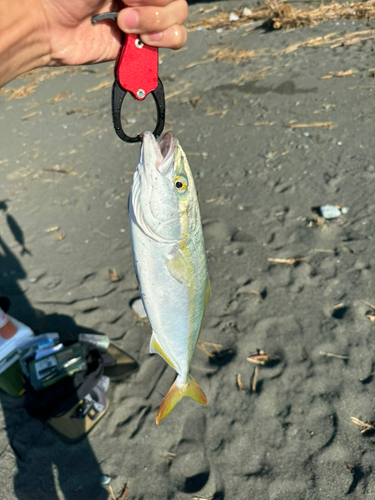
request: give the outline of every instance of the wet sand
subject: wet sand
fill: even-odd
[[[108,474],[116,498],[128,483],[128,500],[155,499],[304,500],[373,499],[375,494],[374,471],[374,435],[362,434],[350,418],[374,421],[374,323],[366,315],[375,315],[373,240],[375,236],[374,81],[373,39],[334,48],[330,44],[310,48],[300,44],[308,39],[336,33],[337,37],[374,28],[374,22],[337,20],[293,31],[254,30],[192,31],[186,49],[175,53],[163,51],[160,72],[167,94],[167,129],[177,136],[188,155],[199,195],[212,292],[200,339],[222,345],[220,355],[210,358],[197,348],[190,371],[207,395],[208,407],[202,407],[185,398],[159,426],[154,425],[157,409],[176,375],[159,357],[149,355],[150,325],[137,322],[128,303],[139,295],[132,264],[127,209],[127,200],[139,147],[122,143],[112,130],[110,100],[113,65],[42,71],[8,85],[0,98],[0,294],[12,299],[11,314],[38,332],[57,331],[67,334],[88,330],[107,334],[140,363],[140,371],[122,384],[112,384],[111,404],[106,416],[79,445],[66,445],[48,427],[28,417],[19,401],[0,395],[0,500],[106,499],[108,495],[100,485],[100,474]],[[129,134],[153,127],[154,104],[150,99],[140,106],[128,100],[124,118]],[[260,366],[255,391],[251,390],[255,366],[246,359],[258,349],[281,356],[271,367]],[[318,220],[312,209],[327,203],[349,208],[348,213],[330,221]],[[220,49],[257,50],[256,56],[240,62],[220,58]],[[192,20],[199,20],[198,8],[210,8],[215,2],[191,5]],[[107,269],[113,268],[125,279],[112,283]],[[330,73],[352,70],[350,76],[321,79]],[[227,11],[244,3],[235,1],[216,4]],[[296,257],[294,264],[276,261]],[[19,97],[11,92],[23,86]],[[314,123],[320,126],[294,127]]]

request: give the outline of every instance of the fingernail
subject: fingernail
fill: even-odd
[[[162,36],[162,33],[160,32],[156,32],[158,33],[153,33],[147,34],[148,39],[152,42],[156,42],[161,40]]]
[[[137,10],[133,9],[126,9],[122,20],[122,28],[124,29],[133,30],[137,28],[139,24],[139,15]]]

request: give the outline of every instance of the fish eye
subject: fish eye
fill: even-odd
[[[175,178],[175,186],[177,190],[179,193],[183,193],[186,191],[187,187],[187,180],[183,177],[180,176]]]

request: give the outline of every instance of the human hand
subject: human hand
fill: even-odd
[[[107,61],[115,59],[121,46],[121,31],[140,34],[142,41],[147,44],[159,47],[178,49],[186,43],[187,35],[186,29],[182,24],[186,19],[188,10],[186,0],[125,0],[129,7],[125,9],[122,0],[41,0],[43,6],[50,44],[51,56],[51,65],[75,65]],[[119,10],[117,25],[110,21],[104,21],[95,25],[91,23],[92,16],[100,13]]]
[[[129,8],[122,10],[118,17],[118,25],[123,32],[139,34],[144,44],[160,47],[175,49],[181,48],[186,43],[187,37],[187,33],[186,28],[181,24],[186,20],[188,13],[188,6],[186,0],[125,0]]]

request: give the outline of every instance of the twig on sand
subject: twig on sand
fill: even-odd
[[[244,382],[240,373],[238,373],[236,377],[236,380],[237,386],[240,392],[245,392],[246,389],[245,386]]]
[[[336,77],[341,77],[352,76],[355,72],[354,70],[350,69],[350,70],[335,72],[331,72],[328,74],[321,77],[321,79],[330,79]]]
[[[29,113],[23,116],[22,116],[21,120],[27,120],[27,119],[32,117],[38,114],[38,112],[36,111]]]
[[[334,128],[334,124],[331,120],[327,122],[319,122],[305,123],[299,124],[295,123],[287,125],[288,128],[306,128],[319,127],[331,129]]]
[[[280,359],[280,356],[273,354],[266,354],[264,350],[260,349],[257,349],[257,352],[250,355],[247,360],[254,364],[258,365],[258,366],[255,366],[253,374],[252,379],[251,389],[253,393],[257,391],[257,383],[259,370],[259,364],[260,366],[272,365],[277,364]],[[237,380],[237,384],[239,387],[239,383]],[[240,375],[236,376],[240,378]]]
[[[252,382],[252,392],[254,392],[255,393],[257,389],[257,381],[259,368],[256,366],[254,369],[253,377]]]
[[[121,281],[123,278],[123,276],[118,275],[115,269],[113,268],[109,268],[108,270],[109,276],[111,280],[111,281],[116,282]]]
[[[214,347],[217,352],[221,352],[220,351],[222,347],[222,345],[220,344],[215,343],[207,341],[200,341],[202,344]]]
[[[112,81],[103,82],[96,86],[86,90],[86,93],[95,92],[105,88],[107,88],[113,85],[113,81],[111,80]]]
[[[352,422],[358,426],[360,430],[361,434],[363,434],[369,431],[373,431],[375,430],[375,426],[367,421],[368,422],[364,422],[354,417],[350,417]]]
[[[66,90],[62,92],[61,92],[58,94],[53,98],[48,100],[49,103],[54,104],[59,102],[71,96],[72,94],[72,92]]]
[[[362,304],[363,303],[372,309],[375,310],[375,306],[368,302],[364,300],[361,300]]]
[[[264,125],[271,126],[272,126],[277,122],[273,121],[265,121],[261,122],[256,122],[255,121],[254,126],[266,126]]]
[[[111,237],[102,231],[96,228],[93,231],[93,232],[98,234],[109,239],[113,239]]]
[[[268,156],[266,160],[266,164],[267,163],[273,159],[277,154],[277,151],[274,151],[274,152],[269,155],[271,156],[266,155]]]
[[[129,491],[129,487],[128,487],[127,483],[126,483],[123,490],[122,494],[119,496],[118,500],[124,500],[124,499]]]
[[[277,361],[280,360],[280,356],[273,354],[266,354],[264,350],[258,349],[256,353],[251,354],[247,359],[248,361],[253,363],[255,364],[262,365],[264,366],[273,361]]]
[[[349,356],[341,355],[328,352],[320,351],[319,350],[319,354],[323,356],[337,358],[337,359],[348,360],[349,358]]]
[[[198,349],[200,350],[210,358],[212,359],[215,358],[215,355],[209,351],[202,345],[198,342],[197,345]]]
[[[218,9],[218,6],[213,6],[215,7],[205,9],[202,7],[200,8],[196,11],[192,13],[194,15],[198,13],[205,13],[203,14],[209,13]]]
[[[344,245],[344,244],[342,245],[350,251],[350,253],[356,254],[359,253],[359,252],[355,250],[351,247],[348,245]]]
[[[192,83],[188,83],[181,89],[179,89],[171,93],[168,92],[166,95],[165,99],[169,99],[178,95],[185,92],[188,88],[192,86]]]
[[[198,65],[206,64],[212,62],[211,60],[206,60],[202,61],[196,61],[191,63],[184,67],[180,67],[179,70],[184,70],[192,68]]]
[[[367,313],[366,316],[371,322],[375,321],[375,315],[370,313]],[[362,304],[363,303],[372,309],[375,310],[375,306],[368,302],[364,300],[361,300]]]
[[[341,303],[335,304],[333,307],[334,310],[340,309],[345,306],[344,305],[344,304],[342,301]]]
[[[176,455],[175,453],[169,452],[167,450],[166,454],[165,459],[167,463],[168,464],[172,463],[173,460]]]
[[[211,342],[199,340],[197,344],[197,347],[210,358],[212,359],[216,358],[218,354],[220,354],[222,347],[222,345],[213,343]],[[215,352],[212,352],[207,349],[206,346],[210,346],[213,347]]]
[[[267,258],[267,261],[271,262],[288,264],[289,265],[294,265],[295,263],[304,261],[308,260],[308,257],[298,257],[294,258],[290,258],[286,259],[280,258]]]
[[[117,500],[114,494],[112,487],[109,485],[108,484],[108,489],[112,500]]]
[[[224,118],[228,111],[228,109],[222,110],[215,110],[211,107],[209,107],[206,111],[205,115],[208,116],[220,115],[220,118]]]
[[[324,253],[335,254],[335,250],[330,249],[326,249],[314,248],[313,250],[312,248],[312,253],[316,252],[319,253]]]
[[[264,242],[263,245],[263,247],[265,247],[272,251],[275,251],[279,249],[277,248],[275,248],[268,244]]]
[[[59,174],[73,175],[73,176],[77,175],[77,172],[70,170],[60,169],[59,165],[58,164],[51,168],[44,168],[42,169],[44,172],[61,173]]]

